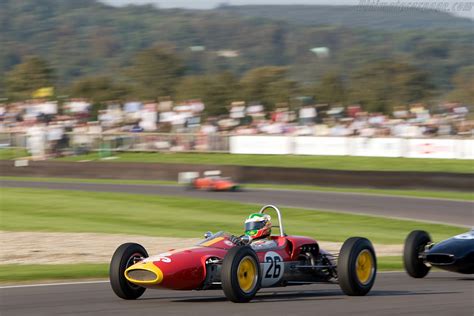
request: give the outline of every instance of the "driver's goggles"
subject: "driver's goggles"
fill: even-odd
[[[265,222],[261,221],[259,222],[251,222],[245,223],[245,231],[258,230],[264,227],[265,227]]]

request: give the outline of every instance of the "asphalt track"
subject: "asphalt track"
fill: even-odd
[[[90,191],[99,192],[113,192],[160,195],[183,196],[219,200],[226,200],[262,204],[273,204],[281,207],[288,206],[322,210],[354,213],[399,218],[404,218],[465,226],[474,226],[474,202],[437,199],[374,195],[351,193],[338,193],[311,191],[252,189],[246,189],[241,192],[222,192],[190,191],[178,186],[152,185],[110,184],[84,183],[72,183],[2,180],[1,187],[26,188],[37,188]]]
[[[115,296],[107,282],[84,284],[76,284],[11,288],[0,288],[1,316],[14,315],[159,315],[282,315],[424,315],[474,315],[474,278],[470,276],[438,272],[431,273],[426,279],[411,279],[403,272],[378,274],[374,289],[365,297],[349,297],[344,295],[337,284],[319,284],[284,288],[264,289],[259,292],[254,300],[246,304],[237,304],[227,301],[221,290],[203,291],[185,291],[147,290],[142,298],[135,301],[124,301]]]

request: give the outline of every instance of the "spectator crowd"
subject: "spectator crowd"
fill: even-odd
[[[249,104],[239,101],[233,102],[226,107],[226,114],[215,116],[207,116],[205,104],[199,100],[191,100],[177,104],[167,98],[157,101],[108,102],[99,108],[86,99],[72,99],[61,102],[37,99],[28,101],[0,104],[0,130],[2,134],[26,134],[26,146],[33,155],[40,155],[48,151],[57,154],[73,146],[76,153],[82,153],[92,147],[94,142],[106,135],[137,133],[163,133],[201,135],[205,140],[195,138],[185,146],[180,146],[180,138],[155,138],[148,150],[167,149],[173,147],[177,150],[209,150],[208,140],[214,135],[253,135],[258,134],[289,135],[388,137],[442,137],[453,136],[472,137],[474,129],[474,121],[469,119],[469,107],[456,103],[448,103],[429,108],[421,104],[417,104],[396,108],[391,115],[365,112],[358,104],[345,107],[320,104],[278,105],[271,111],[266,111],[262,104]]]

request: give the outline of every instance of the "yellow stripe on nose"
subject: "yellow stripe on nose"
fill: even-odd
[[[158,284],[162,282],[163,278],[163,274],[161,270],[155,265],[151,262],[139,262],[126,269],[125,273],[125,278],[130,282],[139,285],[149,285]]]
[[[209,241],[205,242],[200,245],[204,246],[210,246],[221,241],[225,239],[224,237],[219,237],[215,238]]]

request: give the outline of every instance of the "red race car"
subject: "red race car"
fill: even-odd
[[[203,290],[215,288],[221,288],[228,299],[233,302],[249,302],[261,288],[308,284],[324,282],[332,283],[336,280],[345,294],[353,296],[362,296],[370,291],[375,281],[377,268],[376,257],[372,244],[367,238],[353,237],[345,240],[339,254],[331,254],[320,248],[317,241],[308,237],[285,235],[279,209],[271,205],[266,205],[258,213],[262,214],[268,209],[276,210],[278,216],[280,235],[270,236],[265,243],[256,243],[247,236],[237,237],[225,232],[207,233],[204,240],[196,246],[185,249],[174,250],[154,256],[149,257],[146,250],[139,244],[127,243],[120,246],[113,255],[110,266],[110,283],[115,294],[121,298],[130,300],[139,298],[147,288],[163,288],[177,290]]]
[[[197,177],[190,180],[189,187],[191,189],[205,190],[212,191],[237,191],[241,188],[237,183],[233,182],[230,178],[226,177],[221,177],[220,172],[218,173],[209,172],[205,172],[203,177]]]

